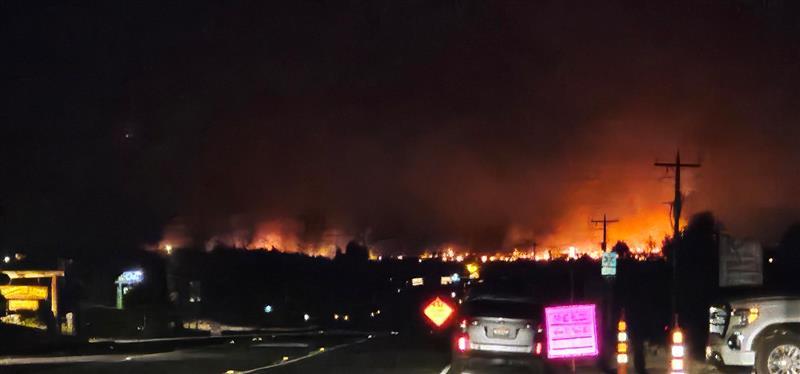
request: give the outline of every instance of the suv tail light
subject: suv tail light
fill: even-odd
[[[469,338],[467,334],[459,334],[457,338],[456,343],[456,347],[459,352],[465,352],[469,350]]]
[[[541,355],[543,349],[543,345],[542,341],[544,340],[543,328],[541,324],[537,324],[535,333],[533,335],[534,345],[534,349],[533,353],[538,356]]]

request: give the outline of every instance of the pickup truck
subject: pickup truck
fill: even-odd
[[[800,297],[788,296],[773,296],[748,298],[732,299],[727,302],[714,305],[709,308],[709,340],[706,350],[706,360],[715,366],[727,368],[740,367],[755,368],[756,374],[769,374],[800,373]]]

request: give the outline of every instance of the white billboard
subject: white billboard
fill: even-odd
[[[738,240],[726,235],[721,235],[719,246],[719,283],[720,287],[752,286],[759,286],[763,284],[763,259],[762,248],[759,242],[752,240]]]

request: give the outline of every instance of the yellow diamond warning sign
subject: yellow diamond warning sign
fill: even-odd
[[[450,305],[440,298],[437,297],[427,304],[423,311],[424,315],[437,327],[441,326],[451,317],[455,310]]]

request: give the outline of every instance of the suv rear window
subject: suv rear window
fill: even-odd
[[[540,319],[542,311],[541,305],[530,303],[512,301],[490,300],[474,300],[465,303],[462,310],[465,315],[475,317],[497,317],[508,318],[531,319]]]

